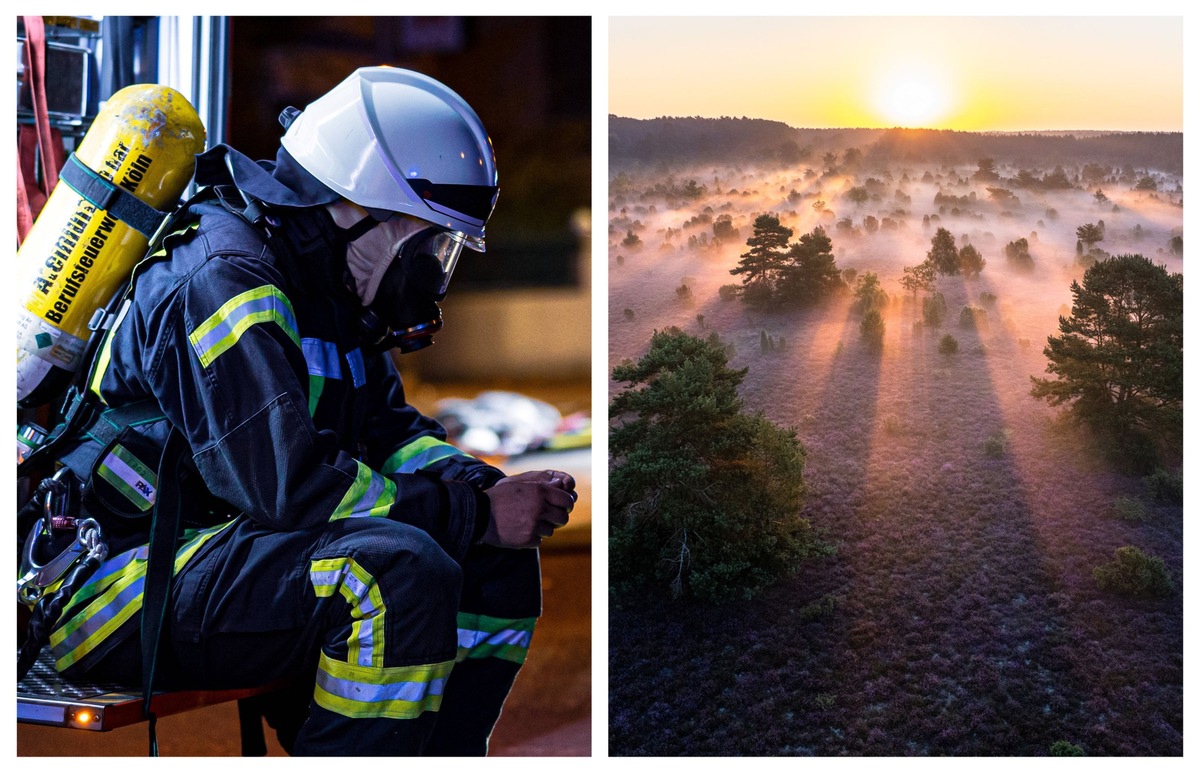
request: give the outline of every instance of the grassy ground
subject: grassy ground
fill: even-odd
[[[746,403],[779,423],[795,425],[809,452],[807,516],[839,547],[836,556],[813,564],[753,602],[717,608],[650,602],[610,611],[610,752],[616,755],[1048,755],[1054,742],[1069,741],[1089,755],[1182,755],[1182,510],[1153,501],[1139,478],[1114,471],[1083,432],[1057,422],[1057,411],[1029,397],[1029,377],[1044,372],[1043,344],[1068,296],[1069,276],[1044,263],[1031,278],[1008,272],[1001,255],[985,252],[990,264],[979,280],[941,279],[949,313],[940,330],[915,326],[920,305],[895,300],[888,310],[883,354],[871,355],[858,338],[858,318],[845,302],[783,314],[759,314],[715,295],[737,252],[696,257],[677,252],[631,255],[612,265],[610,359],[638,356],[652,330],[674,324],[699,335],[714,329],[737,349],[731,365],[751,368],[742,390]],[[1099,591],[1091,572],[1127,543],[1164,558],[1178,589],[1165,600],[1130,600]],[[900,264],[920,263],[923,253],[893,259],[879,242],[838,240],[845,251],[838,264],[879,271],[893,293]],[[959,327],[959,311],[986,291],[999,297],[983,327]],[[1120,496],[1139,498],[1149,515],[1140,523],[1112,516],[1113,502]],[[691,307],[673,302],[673,288],[689,278],[698,302]],[[788,341],[783,352],[761,352],[758,337],[763,329]],[[958,354],[939,354],[938,341],[946,332],[958,339]]]

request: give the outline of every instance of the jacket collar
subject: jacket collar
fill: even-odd
[[[197,156],[195,180],[201,186],[233,183],[236,187],[256,199],[270,205],[294,208],[321,206],[338,200],[339,196],[321,183],[298,164],[283,148],[279,149],[275,162],[253,160],[225,144],[220,144]]]

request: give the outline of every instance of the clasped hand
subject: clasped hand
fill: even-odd
[[[555,529],[566,524],[577,497],[574,477],[563,472],[552,470],[526,472],[504,478],[484,492],[490,500],[491,519],[482,541],[493,546],[508,548],[536,548],[543,538],[552,535]]]

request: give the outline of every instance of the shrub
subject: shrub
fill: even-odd
[[[981,307],[975,306],[964,306],[960,313],[959,322],[960,326],[967,328],[982,329],[986,328],[987,324],[987,311]]]
[[[678,301],[685,304],[691,304],[693,297],[690,287],[685,283],[676,288],[675,293]]]
[[[997,458],[1001,457],[1005,454],[1011,433],[1007,428],[993,433],[984,441],[984,450],[986,455],[990,457]]]
[[[833,615],[836,607],[836,601],[834,597],[830,595],[825,595],[819,599],[811,602],[801,607],[797,612],[797,620],[801,623],[805,623],[829,617]]]
[[[902,429],[902,425],[900,420],[895,414],[886,414],[882,420],[882,426],[885,432],[889,434],[894,435],[901,433]]]
[[[740,285],[734,284],[726,284],[719,287],[718,294],[721,300],[726,301],[731,301],[737,298],[738,294],[742,291]]]
[[[883,289],[877,275],[873,272],[867,272],[857,279],[854,291],[855,300],[853,306],[856,311],[865,312],[885,307],[889,300],[887,293]]]
[[[705,315],[701,313],[696,316],[698,324],[701,329],[705,329],[706,325]]]
[[[1147,518],[1147,512],[1144,503],[1136,498],[1125,496],[1119,496],[1113,501],[1112,510],[1113,515],[1122,520],[1133,522],[1144,522]]]
[[[990,307],[990,306],[994,306],[997,301],[997,297],[995,294],[985,291],[980,294],[980,301],[982,305]]]
[[[1081,757],[1085,755],[1082,748],[1069,742],[1060,740],[1052,744],[1050,748],[1050,755],[1060,757],[1068,757],[1072,756]]]
[[[923,321],[928,325],[934,327],[940,326],[944,318],[946,310],[946,304],[942,293],[936,293],[923,299],[922,304]]]
[[[882,349],[885,330],[886,325],[879,311],[872,308],[865,313],[860,324],[860,334],[869,349],[877,352]]]
[[[630,308],[625,308],[623,311],[624,318],[628,321],[634,320],[635,316],[635,312]]]
[[[1100,589],[1130,596],[1146,596],[1159,597],[1169,595],[1174,589],[1169,573],[1161,557],[1147,555],[1135,546],[1124,546],[1116,549],[1114,561],[1094,568],[1093,575]]]
[[[1150,496],[1156,500],[1174,504],[1181,504],[1183,500],[1183,482],[1182,475],[1160,467],[1154,470],[1151,474],[1143,479]]]
[[[940,353],[948,355],[956,354],[958,350],[958,342],[951,334],[944,334],[939,342],[938,349]]]
[[[619,253],[616,257],[616,261],[618,265],[618,266],[622,266],[624,263],[624,259],[625,261],[624,255],[620,254]]]

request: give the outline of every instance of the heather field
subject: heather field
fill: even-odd
[[[1103,220],[1106,234],[1099,246],[1111,254],[1139,253],[1180,273],[1183,259],[1167,246],[1182,229],[1181,192],[1172,176],[1153,171],[1157,192],[1105,181],[1106,202],[1097,201],[1094,185],[1059,190],[1016,189],[1014,200],[990,195],[972,163],[863,168],[855,173],[804,175],[804,168],[713,167],[665,169],[631,165],[610,183],[610,365],[642,355],[653,331],[671,326],[734,344],[731,366],[750,368],[740,392],[747,405],[780,424],[794,426],[807,450],[805,515],[837,550],[751,601],[718,606],[659,600],[614,605],[610,613],[610,753],[614,755],[1048,755],[1070,743],[1088,756],[1183,754],[1183,508],[1153,497],[1144,480],[1106,460],[1087,431],[1060,420],[1061,410],[1030,397],[1030,376],[1045,376],[1045,341],[1070,308],[1078,226]],[[832,239],[838,268],[877,273],[889,296],[882,353],[867,350],[848,294],[812,307],[767,313],[718,294],[747,245],[756,214],[773,213],[798,236],[821,224]],[[936,328],[922,323],[921,302],[899,286],[903,268],[923,261],[937,226],[977,248],[988,263],[977,279],[943,275],[936,286],[946,300],[945,320]],[[1164,559],[1176,589],[1163,599],[1133,599],[1100,590],[1092,572],[1127,544]],[[1005,259],[1004,246],[1027,238],[1035,268],[1022,272]],[[714,239],[713,223],[723,214],[738,236]],[[972,325],[959,323],[965,305],[983,309]],[[855,204],[847,192],[865,186],[873,197]],[[957,340],[956,354],[938,350],[947,333]],[[999,163],[1000,176],[1016,177],[1017,166]]]

